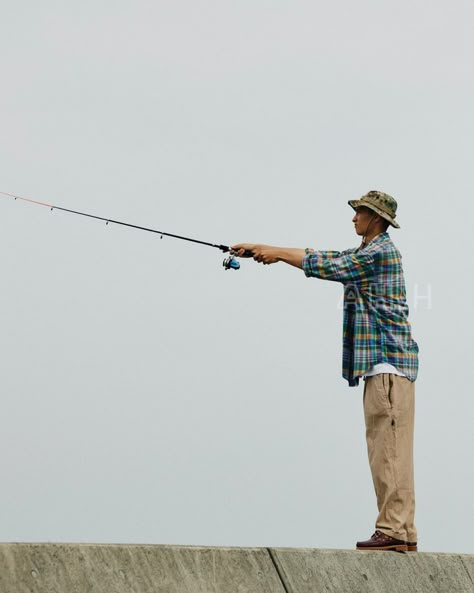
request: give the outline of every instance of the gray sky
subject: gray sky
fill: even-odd
[[[401,229],[391,234],[403,254],[413,333],[421,351],[417,398],[416,455],[417,523],[422,550],[473,553],[474,513],[472,347],[472,170],[474,151],[474,5],[472,1],[302,1],[65,1],[3,0],[0,27],[1,93],[0,189],[70,208],[220,243],[254,241],[291,246],[342,249],[356,244],[348,201],[372,189],[384,190],[398,198]],[[223,272],[221,252],[1,198],[0,203],[0,243],[2,252],[0,470],[1,541],[68,541],[350,548],[373,532],[376,507],[366,455],[360,388],[350,389],[341,377],[342,287],[312,279],[283,264],[262,267],[248,260],[239,272]]]

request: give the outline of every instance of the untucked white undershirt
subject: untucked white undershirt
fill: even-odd
[[[364,375],[366,377],[372,376],[383,373],[394,374],[400,376],[405,376],[404,373],[400,372],[397,368],[390,364],[386,363],[379,363],[370,368]]]

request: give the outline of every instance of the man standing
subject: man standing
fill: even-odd
[[[343,283],[344,288],[343,376],[351,387],[358,385],[360,378],[364,378],[364,410],[368,455],[378,506],[375,532],[369,540],[357,542],[357,550],[417,551],[417,535],[414,523],[415,504],[413,459],[414,407],[414,388],[418,370],[418,347],[411,334],[401,256],[387,232],[388,227],[400,228],[395,220],[397,204],[394,198],[380,191],[370,191],[359,200],[352,200],[347,203],[356,211],[353,220],[356,233],[363,238],[361,245],[342,252],[278,247],[245,243],[234,245],[231,252],[241,257],[246,250],[252,253],[255,260],[264,264],[273,264],[281,261],[302,269],[307,276]]]

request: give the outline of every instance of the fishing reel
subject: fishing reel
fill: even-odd
[[[227,270],[231,269],[238,270],[240,269],[240,263],[236,258],[234,255],[230,255],[230,256],[223,260],[223,267]]]

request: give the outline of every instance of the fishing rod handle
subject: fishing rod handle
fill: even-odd
[[[242,255],[238,255],[238,257],[240,257],[249,258],[254,256],[254,252],[250,250],[245,250]],[[234,250],[234,255],[237,255],[237,251]]]

